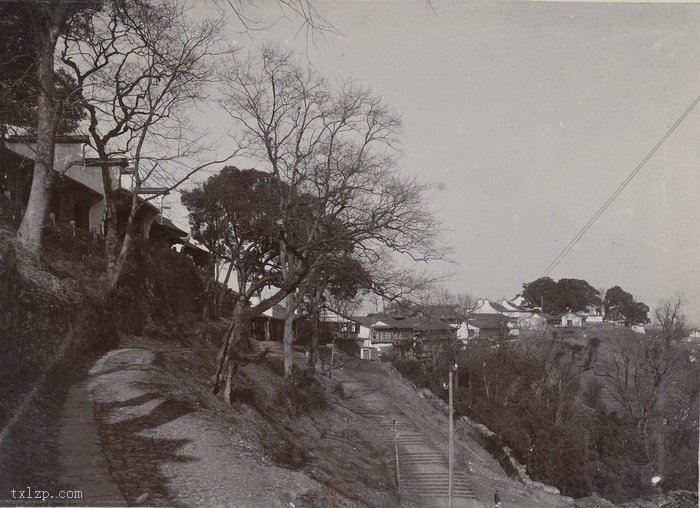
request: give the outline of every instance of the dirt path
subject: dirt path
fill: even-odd
[[[388,440],[394,439],[396,429],[398,443],[400,488],[402,497],[420,496],[423,500],[423,505],[427,507],[442,508],[448,506],[449,475],[446,454],[447,442],[442,450],[436,447],[426,435],[412,423],[408,415],[403,411],[385,394],[371,387],[359,376],[353,374],[346,369],[333,375],[342,380],[343,392],[359,406],[358,413],[376,422],[378,434]],[[485,506],[476,500],[471,487],[468,472],[458,469],[453,475],[452,508],[477,508]]]
[[[262,465],[259,458],[249,451],[232,430],[231,422],[225,422],[207,407],[207,401],[185,391],[177,392],[177,384],[171,382],[168,372],[157,364],[156,358],[161,351],[151,343],[143,347],[128,347],[112,351],[101,358],[92,369],[88,393],[94,402],[111,477],[115,480],[129,505],[272,507],[291,507],[290,503],[308,491],[318,490],[320,486],[303,474],[270,465]]]
[[[102,447],[93,410],[94,405],[88,387],[88,382],[84,381],[71,387],[64,403],[63,413],[60,420],[57,445],[60,473],[57,484],[65,492],[73,492],[80,489],[80,503],[92,506],[124,506],[126,502],[121,492],[110,476],[107,462],[102,452]]]

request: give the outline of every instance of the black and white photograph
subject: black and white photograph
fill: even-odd
[[[0,507],[389,508],[698,508],[700,443],[700,2],[511,0],[0,0]]]

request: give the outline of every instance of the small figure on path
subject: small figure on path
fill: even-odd
[[[501,502],[500,495],[498,490],[497,489],[494,495],[494,508],[500,508],[501,504]]]

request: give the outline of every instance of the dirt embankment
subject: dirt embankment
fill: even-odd
[[[47,228],[41,259],[30,262],[15,240],[15,229],[4,223],[0,223],[0,432],[27,400],[27,395],[38,389],[49,370],[70,358],[94,351],[106,350],[117,345],[119,333],[140,333],[167,323],[173,324],[180,317],[201,312],[203,285],[201,276],[190,259],[167,249],[160,249],[148,244],[137,244],[125,269],[118,292],[106,299],[104,242],[78,229],[74,235],[72,229],[63,225]]]
[[[95,267],[90,265],[94,249],[84,238],[76,238],[75,251],[62,251],[50,248],[47,255],[38,262],[30,263],[14,240],[14,231],[0,229],[0,430],[16,415],[31,393],[39,388],[50,370],[69,357],[96,349],[112,347],[117,341],[117,333],[106,306],[102,302],[97,289],[99,281]],[[50,247],[59,242],[55,232],[46,240]],[[78,258],[78,263],[70,263],[70,257]],[[76,271],[84,276],[75,275]]]
[[[122,342],[123,349],[112,355],[105,365],[106,374],[96,381],[97,414],[112,475],[130,503],[148,499],[145,504],[203,506],[302,506],[311,507],[398,506],[388,447],[369,426],[370,422],[354,413],[336,391],[337,383],[324,377],[315,382],[287,382],[283,377],[281,344],[265,343],[261,346],[270,349],[264,360],[243,366],[237,373],[232,406],[210,393],[210,380],[221,330],[211,323],[179,331],[178,337],[134,338]],[[149,360],[136,369],[124,358],[138,354]],[[298,352],[296,362],[302,363],[305,357]]]

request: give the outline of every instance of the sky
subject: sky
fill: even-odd
[[[269,29],[241,34],[237,22],[229,24],[229,33],[244,49],[254,49],[268,41],[295,50],[331,82],[350,78],[371,88],[403,117],[401,168],[406,173],[433,185],[430,198],[446,229],[444,237],[452,247],[454,263],[434,268],[452,274],[446,284],[449,289],[491,299],[515,297],[524,283],[537,279],[571,239],[642,160],[700,94],[700,4],[528,2],[439,2],[317,1],[312,5],[339,31],[308,41],[297,19],[281,19]],[[700,325],[700,106],[695,108],[551,274],[551,278],[583,278],[597,288],[621,287],[654,308],[660,299],[679,292],[686,298],[686,314]],[[253,13],[264,19],[277,19],[279,12],[273,3],[264,3]],[[220,118],[211,110],[209,119]]]

